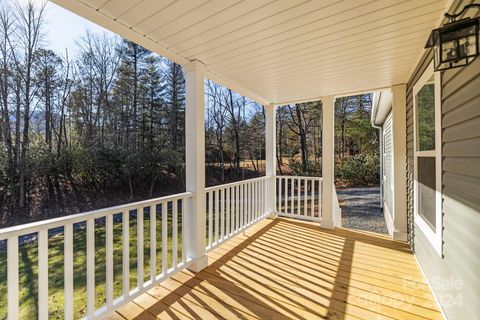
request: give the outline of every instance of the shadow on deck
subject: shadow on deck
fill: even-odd
[[[339,228],[325,231],[314,224],[281,219],[263,221],[209,253],[209,266],[198,274],[187,271],[181,272],[121,308],[106,319],[410,319],[442,319],[441,315],[414,257],[407,244],[390,240],[384,236],[370,233]]]

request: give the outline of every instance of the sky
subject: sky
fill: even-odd
[[[45,9],[45,23],[44,32],[46,33],[45,42],[47,46],[59,54],[64,54],[67,47],[70,53],[75,53],[75,41],[82,37],[86,30],[88,30],[94,33],[111,33],[103,28],[51,2],[48,2]],[[25,2],[28,0],[20,0]]]

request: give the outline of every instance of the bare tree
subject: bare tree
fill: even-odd
[[[23,128],[19,167],[19,189],[18,206],[24,209],[26,202],[26,160],[30,142],[29,131],[30,127],[31,105],[35,94],[33,86],[33,77],[32,72],[38,49],[42,40],[43,13],[45,8],[46,2],[42,3],[37,3],[29,0],[26,4],[17,4],[16,17],[18,26],[15,30],[17,43],[13,43],[11,37],[7,38],[13,55],[17,73],[19,74],[22,82],[23,100]],[[16,51],[18,47],[20,52]]]

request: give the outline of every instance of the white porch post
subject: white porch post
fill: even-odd
[[[276,200],[275,193],[276,195],[276,149],[276,106],[272,105],[265,106],[266,118],[265,130],[266,148],[266,176],[269,177],[267,191],[268,189],[267,204],[267,211],[270,215],[270,217],[276,217],[276,208],[275,204]]]
[[[393,184],[394,188],[393,197],[393,230],[392,239],[406,241],[407,239],[407,225],[406,194],[406,107],[406,88],[405,84],[392,86],[393,101],[392,99],[392,132],[393,136],[392,140],[393,160]]]
[[[322,97],[323,118],[322,135],[322,214],[321,227],[329,229],[333,229],[334,227],[333,219],[334,203],[334,155],[335,149],[334,144],[334,140],[335,100],[333,96]]]
[[[206,206],[205,189],[205,140],[204,117],[204,78],[205,70],[202,63],[194,61],[184,67],[186,86],[186,185],[186,192],[193,192],[193,198],[188,205],[186,214],[187,236],[187,256],[191,258],[193,262],[189,269],[195,272],[200,271],[208,265],[208,258],[205,251],[206,227],[206,215],[205,210]]]

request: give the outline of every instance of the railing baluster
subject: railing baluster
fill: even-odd
[[[250,223],[251,225],[255,219],[256,218],[254,218],[258,211],[258,205],[259,197],[260,199],[258,184],[259,186],[260,181],[255,181],[253,184],[252,193],[252,197],[254,200],[253,205],[251,210],[249,219]]]
[[[261,213],[258,215],[263,217],[265,215],[266,211],[265,204],[266,206],[265,195],[266,194],[265,187],[266,183],[264,178],[261,183],[261,203]]]
[[[106,215],[106,276],[106,301],[107,307],[111,307],[113,304],[113,270],[114,272],[113,265],[113,214]]]
[[[129,216],[129,211],[127,210],[122,213],[122,281],[123,279],[122,291],[124,298],[128,297],[130,290],[129,276],[130,276],[129,266],[130,262],[129,254],[130,248],[129,227],[130,229]]]
[[[175,201],[172,201],[172,265],[175,270],[177,266],[178,246],[178,211],[177,200],[173,200]]]
[[[232,194],[231,195],[231,206],[230,229],[230,233],[229,235],[233,234],[235,231],[235,219],[236,201],[236,188],[234,185],[231,190]]]
[[[252,211],[253,207],[253,196],[252,194],[253,190],[254,182],[251,182],[247,184],[246,189],[247,193],[246,197],[246,201],[247,207],[245,212],[244,223],[244,228],[246,228],[249,224],[250,215]]]
[[[243,212],[243,221],[242,228],[244,229],[246,228],[248,224],[248,220],[249,212],[251,208],[252,202],[251,204],[251,199],[250,195],[252,186],[252,183],[246,183],[244,187],[244,207],[245,205]]]
[[[296,205],[297,205],[296,209],[296,213],[299,217],[300,213],[301,198],[301,180],[297,178],[296,180],[297,186],[297,198]]]
[[[302,211],[303,216],[307,216],[307,195],[308,185],[306,177],[303,182],[304,189],[303,190],[303,198],[304,202],[303,209],[303,213]]]
[[[188,229],[187,228],[186,214],[187,210],[187,200],[184,196],[181,200],[182,209],[181,212],[181,220],[182,226],[181,230],[182,234],[181,233],[182,249],[182,262],[186,264],[186,255],[187,251],[186,244],[186,233]]]
[[[310,200],[311,206],[311,217],[314,218],[315,196],[315,180],[311,180],[311,202]]]
[[[213,191],[209,191],[211,192],[208,192],[208,216],[208,246],[211,246],[212,244],[212,238],[213,232],[212,228],[213,212],[212,206],[213,208]]]
[[[232,189],[232,210],[231,215],[232,213],[231,220],[231,234],[234,234],[235,232],[236,210],[237,212],[237,196],[238,190],[237,186],[234,186]]]
[[[257,206],[256,210],[253,211],[252,216],[252,223],[256,221],[257,219],[257,217],[262,216],[262,185],[263,179],[261,180],[259,180],[257,184],[257,192],[256,190],[257,196]]]
[[[323,190],[322,185],[323,185],[321,180],[319,180],[319,189],[318,206],[318,218],[321,218],[322,216],[322,207],[321,203],[322,203],[321,199],[322,199]]]
[[[255,201],[255,205],[253,209],[253,211],[250,216],[250,223],[257,219],[254,218],[258,215],[259,206],[258,205],[259,198],[260,200],[260,196],[259,194],[260,190],[257,186],[261,183],[259,181],[255,181],[255,189],[253,192]]]
[[[276,180],[278,187],[278,195],[276,207],[277,207],[277,212],[282,212],[282,179],[280,178],[276,178]]]
[[[257,187],[256,189],[257,182],[255,181],[251,183],[250,188],[250,193],[249,195],[252,200],[250,202],[250,210],[248,210],[248,218],[247,220],[249,224],[251,223],[253,215],[254,215],[256,207],[257,201],[257,192],[256,194]]]
[[[256,181],[253,183],[253,187],[251,193],[253,199],[252,206],[250,213],[249,219],[249,223],[252,224],[255,219],[256,218],[254,218],[257,213],[258,209],[259,193],[258,194],[259,190],[258,186],[260,182],[261,181]]]
[[[285,201],[284,199],[285,205],[283,213],[287,213],[289,212],[288,209],[288,194],[289,188],[288,179],[286,178],[282,178],[284,181],[285,188],[284,195]]]
[[[72,320],[74,317],[74,298],[73,265],[73,226],[70,222],[64,226],[64,316],[65,320]],[[88,258],[88,251],[87,256]]]
[[[161,205],[162,215],[162,273],[164,276],[167,274],[168,268],[167,253],[168,255],[168,202],[164,201]]]
[[[216,215],[215,224],[215,241],[218,243],[220,241],[221,235],[223,232],[223,216],[225,209],[225,196],[224,189],[221,189],[217,191],[219,191],[219,195],[218,199],[219,201],[220,209],[217,216]]]
[[[155,281],[156,277],[156,263],[157,254],[156,231],[156,225],[157,227],[156,218],[156,204],[150,206],[150,277],[151,281]]]
[[[291,184],[290,182],[291,189],[290,192],[290,206],[291,206],[290,210],[290,214],[292,214],[292,216],[295,212],[295,205],[294,207],[295,200],[294,193],[295,181],[292,177],[290,180]]]
[[[256,212],[254,212],[254,214],[252,218],[253,222],[257,220],[257,217],[263,216],[263,183],[264,179],[263,179],[259,181],[258,185],[258,189],[257,189],[259,197],[258,200],[258,208]]]
[[[17,236],[13,236],[8,238],[7,243],[7,255],[8,295],[8,320],[15,320],[19,319],[19,241]]]
[[[240,213],[238,219],[239,223],[237,228],[238,230],[243,229],[244,217],[244,215],[246,207],[244,193],[246,193],[245,191],[246,185],[244,184],[242,184],[239,186],[240,190]]]
[[[263,203],[264,209],[264,215],[266,215],[270,213],[269,210],[268,200],[269,196],[269,189],[270,181],[266,180],[264,182],[263,189],[263,193],[264,205]]]
[[[257,187],[258,196],[257,203],[257,209],[254,213],[252,220],[255,221],[257,220],[257,217],[263,216],[263,191],[262,193],[263,187],[262,189],[263,183],[263,179],[258,182]]]
[[[215,212],[214,223],[214,227],[215,231],[214,236],[214,242],[217,243],[218,243],[219,239],[219,218],[220,194],[220,189],[219,189],[215,191],[215,207],[214,214]]]
[[[230,224],[231,206],[231,187],[227,187],[226,190],[226,229],[225,238],[226,236],[227,238],[230,233]]]
[[[91,218],[86,221],[87,229],[87,284],[87,317],[93,317],[95,310],[95,218]]]
[[[252,184],[251,182],[247,182],[244,187],[245,189],[245,194],[244,192],[245,201],[244,199],[245,206],[243,216],[243,221],[242,228],[245,229],[248,223],[248,217],[252,204],[251,189],[252,191]]]
[[[237,185],[236,200],[236,211],[235,222],[236,222],[234,231],[237,232],[240,228],[239,229],[240,215],[240,199],[241,201],[240,194],[240,185]]]
[[[225,209],[226,203],[225,199],[226,195],[226,189],[222,189],[224,188],[220,189],[221,201],[221,206],[220,225],[220,237],[219,235],[220,240],[223,240],[225,232]]]
[[[140,206],[137,210],[137,286],[139,289],[143,288],[144,282],[144,208]]]
[[[261,197],[260,190],[261,181],[263,180],[260,180],[256,182],[255,186],[255,190],[254,192],[256,201],[255,203],[255,207],[252,213],[251,218],[251,223],[257,219],[255,218],[259,215],[260,207],[260,201]]]
[[[43,229],[38,232],[38,320],[48,320],[48,229]]]

